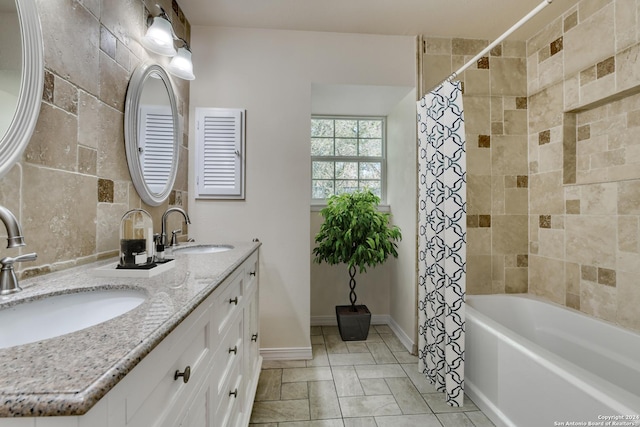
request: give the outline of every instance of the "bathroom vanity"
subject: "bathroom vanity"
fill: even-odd
[[[75,426],[107,427],[124,426],[244,426],[248,424],[260,372],[258,301],[258,243],[233,243],[230,250],[215,253],[175,254],[175,268],[150,278],[107,278],[92,276],[92,270],[105,263],[96,263],[22,281],[23,291],[0,302],[0,309],[17,299],[30,300],[47,295],[86,292],[116,288],[143,291],[146,299],[139,306],[115,318],[79,331],[41,341],[0,349],[0,398],[0,426]]]

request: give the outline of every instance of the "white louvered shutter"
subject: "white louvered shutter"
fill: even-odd
[[[172,110],[167,106],[142,105],[140,109],[139,146],[140,163],[142,167],[144,179],[151,191],[161,193],[165,189],[171,173],[174,151],[174,132]]]
[[[244,121],[244,110],[236,109],[196,108],[197,181],[197,197],[204,198],[244,198]]]

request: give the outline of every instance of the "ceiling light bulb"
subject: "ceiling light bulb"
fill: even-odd
[[[180,47],[177,52],[177,55],[173,57],[168,67],[168,71],[172,74],[182,79],[189,80],[194,80],[195,78],[193,72],[192,55],[190,51],[184,47]]]
[[[174,43],[173,30],[170,22],[161,16],[153,17],[153,22],[142,39],[143,46],[150,51],[165,56],[172,56],[176,55],[176,51],[174,47]]]

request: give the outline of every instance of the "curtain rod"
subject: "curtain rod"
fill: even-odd
[[[540,4],[520,20],[488,46],[456,71],[451,74],[445,79],[430,89],[427,93],[431,91],[445,82],[454,80],[459,75],[476,62],[497,45],[527,22],[529,20],[547,6],[552,3],[553,0],[543,0]]]

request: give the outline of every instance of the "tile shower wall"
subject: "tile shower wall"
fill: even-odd
[[[150,211],[157,231],[160,227],[160,217],[169,204],[186,206],[188,156],[187,147],[188,126],[184,126],[178,176],[168,203],[154,208],[144,205],[134,189],[127,167],[124,144],[124,106],[128,80],[137,65],[148,60],[158,61],[159,57],[150,57],[138,42],[146,29],[146,17],[150,11],[157,15],[156,2],[165,8],[171,19],[178,36],[189,39],[190,27],[177,3],[170,0],[37,0],[42,28],[45,58],[45,78],[43,98],[39,117],[34,134],[21,160],[0,181],[0,204],[10,209],[21,222],[27,244],[20,253],[38,252],[38,261],[17,266],[24,275],[34,275],[103,257],[117,255],[120,217],[129,209],[141,207]],[[188,82],[174,79],[181,122],[188,123]],[[16,255],[18,250],[3,250],[4,254]]]
[[[467,146],[467,206],[468,210],[467,293],[474,294],[517,292],[527,292],[528,240],[528,189],[529,183],[527,157],[527,99],[526,46],[524,42],[505,41],[465,72],[460,78],[464,85],[464,99]],[[490,41],[461,39],[425,38],[422,58],[423,72],[423,87],[428,90],[461,66],[487,46]]]
[[[527,42],[527,61],[529,104],[529,227],[529,291],[586,313],[640,331],[640,283],[637,278],[640,271],[640,140],[638,133],[640,122],[640,63],[637,59],[640,52],[640,0],[584,0],[547,26]]]

